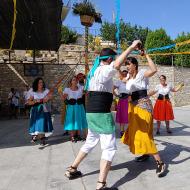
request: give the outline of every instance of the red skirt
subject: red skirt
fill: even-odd
[[[155,120],[162,121],[166,121],[173,120],[174,118],[173,110],[172,105],[170,101],[171,100],[157,100],[154,107],[153,116]]]

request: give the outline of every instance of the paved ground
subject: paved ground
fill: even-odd
[[[99,160],[101,153],[98,145],[91,154],[87,158],[80,168],[84,174],[83,178],[71,181],[70,181],[64,177],[65,170],[71,163],[83,143],[81,142],[74,144],[68,141],[68,139],[62,136],[62,127],[59,123],[59,115],[54,118],[55,134],[49,138],[49,145],[43,148],[39,145],[30,145],[30,138],[27,133],[28,131],[28,120],[18,120],[0,121],[0,190],[94,190],[99,170]],[[167,175],[163,178],[158,178],[155,174],[155,164],[152,158],[147,163],[138,163],[134,162],[134,156],[129,152],[128,147],[120,143],[118,138],[118,150],[114,160],[112,170],[109,175],[108,180],[108,184],[111,186],[117,187],[121,190],[175,190],[188,190],[190,185],[190,107],[183,107],[181,108],[175,108],[175,113],[176,119],[171,125],[174,134],[170,135],[166,134],[164,127],[162,127],[161,136],[156,136],[155,139],[162,157],[169,166],[168,168]]]

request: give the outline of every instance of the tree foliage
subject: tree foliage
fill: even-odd
[[[74,43],[77,41],[78,36],[77,32],[74,31],[70,29],[66,26],[62,26],[61,33],[61,40],[63,44],[67,44]]]
[[[145,49],[148,49],[161,47],[173,44],[174,43],[170,37],[170,36],[167,35],[166,31],[162,28],[157,30],[148,32],[148,33],[145,44]],[[156,62],[158,64],[170,65],[172,64],[171,57],[172,56],[155,56]],[[170,49],[166,50],[159,50],[151,52],[152,53],[159,53],[172,52],[173,50],[174,49]]]
[[[137,39],[139,39],[144,43],[145,43],[147,34],[148,34],[149,29],[148,28],[144,28],[140,26],[134,25],[136,26],[132,26],[130,23],[126,23],[122,21],[121,20],[120,27],[120,37],[121,45],[125,47],[131,44],[131,42]],[[105,22],[102,25],[101,29],[100,27],[101,38],[102,36],[103,40],[110,41],[114,42],[116,45],[117,41],[116,36],[117,28],[115,23]]]
[[[112,23],[106,22],[104,22],[101,27],[100,29],[101,37],[104,39],[102,40],[111,41],[115,43],[116,43],[116,35],[115,37],[116,33],[116,25]]]
[[[182,66],[190,66],[190,55],[176,55],[174,61],[175,65]],[[175,40],[176,43],[182,42],[188,40],[190,40],[190,33],[186,33],[182,32],[182,33],[178,35],[178,36]],[[190,44],[187,44],[182,46],[176,47],[175,52],[189,52],[190,50]]]

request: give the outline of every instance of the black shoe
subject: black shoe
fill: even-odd
[[[40,140],[40,145],[45,146],[46,144],[46,137],[42,137]]]
[[[71,137],[71,142],[76,143],[77,141],[78,140],[74,137]]]
[[[120,137],[121,139],[124,134],[124,131],[121,131],[120,133]]]
[[[32,136],[31,144],[32,143],[36,143],[37,139],[38,141],[37,136]]]
[[[118,190],[118,188],[114,187],[109,187],[111,188],[107,187],[102,187],[98,189],[95,190]]]
[[[158,129],[156,133],[158,135],[160,135],[160,131]]]
[[[70,168],[65,172],[65,176],[68,178],[70,179],[68,180],[76,179],[82,177],[82,173],[81,172],[77,170],[77,168],[70,166],[72,167],[68,167]]]
[[[137,162],[142,162],[147,161],[150,157],[150,156],[146,154],[144,155],[143,155],[139,157],[138,157],[134,160]]]
[[[106,184],[106,182],[102,182],[98,181],[97,183],[101,184],[102,186],[99,188],[95,190],[100,190],[107,189]]]
[[[167,133],[170,134],[172,134],[172,131],[169,129],[167,129]]]
[[[69,132],[67,131],[63,133],[63,136],[68,136],[69,134]]]
[[[103,186],[95,190],[118,190],[118,188],[114,187],[110,187],[110,188],[106,186],[106,182],[102,182],[98,181],[97,183],[103,184],[101,185]]]
[[[79,136],[78,136],[74,138],[78,141],[83,141],[83,138]]]
[[[157,166],[156,173],[158,177],[163,177],[166,170],[166,165],[162,162],[157,161]]]

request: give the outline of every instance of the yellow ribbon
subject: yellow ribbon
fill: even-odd
[[[63,92],[63,86],[61,84],[58,88],[58,92],[61,93]]]
[[[185,40],[187,41],[176,43],[176,45],[177,47],[188,44],[190,44],[190,40]]]
[[[147,54],[151,56],[158,55],[164,56],[173,55],[186,55],[190,54],[190,52],[178,52],[174,53],[161,53]]]
[[[13,43],[15,38],[16,30],[15,25],[16,27],[16,22],[17,12],[16,7],[17,3],[16,0],[13,0],[14,8],[13,24],[12,30],[12,34],[10,46],[10,49],[12,49]]]

